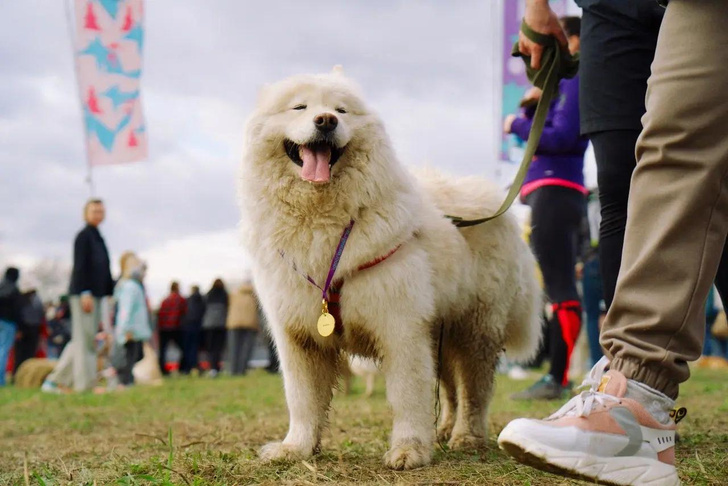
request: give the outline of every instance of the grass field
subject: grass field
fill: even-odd
[[[321,454],[305,462],[262,464],[256,459],[256,451],[263,443],[283,437],[288,426],[280,378],[256,371],[243,378],[171,378],[163,388],[139,388],[116,394],[51,396],[28,390],[0,389],[0,484],[118,484],[122,485],[349,484],[547,485],[554,484],[577,484],[518,465],[496,448],[495,437],[509,419],[521,416],[542,417],[555,410],[560,403],[514,403],[506,397],[527,384],[499,376],[498,389],[490,414],[490,448],[485,454],[436,451],[432,466],[409,472],[395,472],[382,467],[381,458],[386,450],[391,417],[384,395],[381,378],[374,396],[368,400],[361,396],[361,383],[356,383],[353,396],[336,396],[331,415],[331,427],[324,437]],[[680,402],[689,412],[679,429],[682,438],[676,453],[683,484],[728,485],[728,373],[700,370],[684,388]]]

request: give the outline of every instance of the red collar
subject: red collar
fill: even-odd
[[[373,260],[360,266],[356,269],[359,271],[365,270],[374,266],[382,262],[391,256],[401,248],[402,244],[399,245],[392,249],[385,255],[378,257]]]

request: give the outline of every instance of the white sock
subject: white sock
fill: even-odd
[[[627,379],[627,390],[625,394],[625,398],[633,399],[642,404],[649,413],[659,422],[665,426],[671,422],[670,412],[675,406],[675,401],[664,394],[644,384],[631,379]]]

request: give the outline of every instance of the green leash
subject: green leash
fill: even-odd
[[[538,102],[521,164],[507,195],[500,207],[494,214],[488,217],[472,220],[465,220],[461,217],[445,215],[452,221],[455,226],[460,228],[478,225],[492,220],[500,216],[508,210],[518,195],[522,186],[541,137],[550,105],[557,93],[559,80],[563,78],[573,78],[578,72],[578,55],[572,56],[566,49],[561,47],[553,36],[541,34],[532,30],[524,21],[521,25],[521,30],[528,38],[544,47],[541,62],[541,68],[537,70],[533,69],[530,64],[531,58],[519,52],[517,41],[512,48],[512,57],[522,57],[526,65],[527,76],[534,86],[542,89],[542,94]]]

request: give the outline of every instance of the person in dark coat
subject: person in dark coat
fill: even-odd
[[[179,371],[184,374],[190,373],[192,369],[198,368],[198,355],[200,346],[202,330],[202,323],[206,307],[204,298],[200,292],[199,285],[191,286],[192,292],[187,299],[187,312],[182,322],[182,343],[183,353],[182,364]]]
[[[72,341],[64,350],[55,369],[45,381],[42,390],[46,392],[55,393],[59,392],[59,385],[77,391],[89,391],[93,389],[97,379],[95,338],[102,318],[102,299],[112,295],[114,288],[114,282],[111,276],[109,255],[105,242],[98,229],[105,216],[105,210],[102,200],[93,199],[87,202],[84,211],[84,218],[87,224],[76,236],[74,244],[74,262],[69,290],[72,322]]]
[[[205,333],[208,353],[210,358],[210,376],[215,377],[219,373],[222,356],[225,344],[226,330],[226,324],[228,309],[228,294],[222,279],[216,279],[211,289],[206,296],[205,301],[206,307],[202,327]]]
[[[45,312],[43,304],[35,289],[31,289],[23,295],[23,304],[21,312],[23,324],[18,329],[18,335],[15,344],[15,358],[13,375],[15,375],[22,363],[29,359],[34,357],[38,349],[40,334],[45,318]]]
[[[6,369],[10,351],[16,339],[18,328],[22,326],[22,296],[17,286],[17,282],[19,278],[19,270],[14,267],[7,267],[3,280],[0,280],[0,387],[5,385],[5,381]]]

